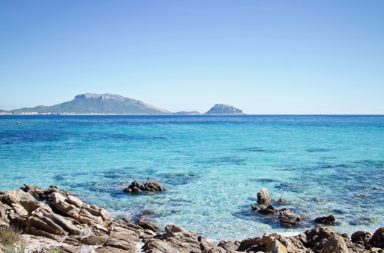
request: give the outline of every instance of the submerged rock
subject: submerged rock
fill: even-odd
[[[124,192],[133,193],[152,192],[163,192],[167,190],[161,186],[158,182],[154,181],[148,181],[141,184],[137,181],[133,181],[127,188],[123,189]]]
[[[280,205],[284,205],[287,204],[287,201],[284,199],[280,197],[276,202],[276,203]]]
[[[319,217],[314,220],[317,223],[327,225],[335,225],[336,220],[335,216],[331,215],[328,216],[320,217]]]
[[[270,205],[265,208],[260,208],[257,210],[260,214],[270,216],[274,216],[278,210],[277,210],[271,205]]]

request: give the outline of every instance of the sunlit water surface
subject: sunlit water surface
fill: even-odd
[[[57,185],[72,192],[86,201],[106,208],[117,217],[137,218],[145,211],[161,227],[169,223],[175,223],[213,239],[239,239],[268,232],[296,232],[312,226],[311,219],[319,216],[332,214],[337,217],[337,230],[348,233],[360,229],[373,230],[384,225],[384,116],[1,116],[0,123],[0,190],[15,189],[25,183],[42,186]],[[288,202],[288,207],[309,219],[302,227],[290,230],[282,229],[275,223],[251,211],[249,206],[255,202],[257,191],[263,187],[268,188],[273,198],[284,197]],[[167,193],[133,196],[123,193],[122,189],[132,181],[156,179],[168,189]]]

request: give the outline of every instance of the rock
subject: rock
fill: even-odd
[[[286,208],[278,209],[277,209],[271,205],[272,201],[268,192],[266,189],[261,189],[259,193],[257,195],[257,206],[255,205],[251,205],[252,210],[257,212],[263,215],[271,217],[278,221],[281,226],[286,228],[290,228],[299,226],[301,224],[302,218],[298,215]]]
[[[368,244],[372,236],[373,235],[369,232],[365,231],[357,231],[351,235],[351,240],[353,243],[363,245],[365,247],[367,247]]]
[[[280,197],[276,202],[280,205],[288,204],[286,203],[288,202],[284,199]]]
[[[108,246],[103,246],[98,248],[94,251],[97,253],[131,253],[131,252],[117,248]],[[132,252],[138,252],[136,251],[138,250],[134,251]]]
[[[24,215],[28,215],[30,214],[40,206],[39,202],[30,194],[27,193],[19,189],[17,189],[17,190],[4,193],[1,197],[0,196],[2,202],[9,205],[14,209],[17,214],[22,216]]]
[[[260,207],[259,208],[257,211],[261,214],[264,215],[270,216],[274,216],[276,213],[276,209],[271,205],[267,206],[266,208]]]
[[[255,237],[253,238],[248,238],[241,241],[240,240],[239,246],[237,250],[240,251],[245,251],[252,247],[253,246],[262,244],[260,243],[262,242],[260,237]]]
[[[270,253],[288,253],[287,249],[282,243],[277,240],[273,240],[267,247],[267,252]]]
[[[81,243],[83,244],[90,245],[102,245],[107,241],[108,237],[108,236],[105,235],[103,236],[90,235],[90,236],[85,237],[81,239]]]
[[[161,186],[158,182],[154,181],[148,181],[141,184],[137,181],[133,181],[127,188],[123,189],[124,192],[132,193],[151,192],[163,192],[167,190]]]
[[[148,253],[157,252],[155,253],[165,252],[193,252],[216,253],[224,253],[225,251],[223,248],[214,246],[202,237],[198,237],[193,233],[185,230],[177,226],[173,225],[167,225],[165,228],[165,234],[159,234],[156,236],[145,241],[143,248],[142,248],[144,252]]]
[[[148,229],[154,232],[157,232],[159,230],[157,226],[153,223],[149,221],[145,220],[140,220],[138,225],[143,228],[146,229]]]
[[[300,226],[302,218],[296,214],[289,210],[285,208],[284,208],[278,211],[278,220],[281,226],[288,228]]]
[[[307,247],[312,249],[314,252],[329,253],[344,253],[357,252],[361,252],[361,248],[355,246],[352,242],[348,240],[348,238],[340,235],[326,227],[317,226],[312,229],[305,232],[307,243],[306,242]]]
[[[257,194],[257,204],[260,205],[264,205],[268,206],[272,204],[272,201],[269,193],[267,189],[266,188],[262,188]]]
[[[315,219],[315,222],[320,224],[329,225],[334,225],[336,221],[336,220],[335,216],[331,215],[328,216],[320,217],[319,217]]]
[[[349,249],[347,247],[346,243],[342,237],[336,234],[332,234],[332,236],[325,241],[323,246],[323,250],[322,253],[350,253]]]
[[[219,242],[218,247],[220,247],[227,251],[227,252],[231,252],[235,251],[239,248],[240,242],[238,241],[233,241],[223,240]]]
[[[380,227],[382,228],[377,229],[372,236],[369,242],[369,245],[372,247],[380,248],[384,249],[384,227]]]

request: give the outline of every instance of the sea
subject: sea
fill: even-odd
[[[334,227],[338,232],[349,233],[359,230],[373,231],[384,224],[384,116],[314,115],[175,116],[49,116],[0,116],[0,191],[12,190],[27,184],[43,187],[55,185],[71,192],[86,202],[105,208],[115,217],[136,220],[143,218],[150,219],[162,228],[167,224],[176,224],[213,240],[226,239],[242,239],[267,233],[298,233],[314,226],[313,219],[320,216],[335,215],[337,222]],[[304,217],[302,226],[290,229],[283,228],[272,218],[265,217],[251,210],[251,205],[255,204],[257,192],[262,188],[267,188],[274,200],[282,198],[288,202],[283,206]],[[168,190],[164,193],[131,195],[121,191],[133,181],[156,180]]]

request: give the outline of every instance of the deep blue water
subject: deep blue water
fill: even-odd
[[[373,230],[384,224],[384,116],[0,116],[0,190],[14,189],[25,183],[42,186],[57,185],[74,193],[84,200],[106,208],[116,216],[134,218],[145,212],[161,226],[170,223],[175,223],[214,239],[239,239],[273,231],[283,232],[300,231],[313,224],[309,220],[321,215],[335,214],[338,221],[336,229],[348,233],[360,229]],[[274,199],[282,197],[288,200],[289,208],[308,218],[304,226],[293,230],[280,229],[276,224],[250,211],[250,205],[255,202],[257,191],[263,187],[267,187]],[[168,192],[155,195],[130,196],[122,192],[121,188],[136,180],[156,179],[167,188]]]

